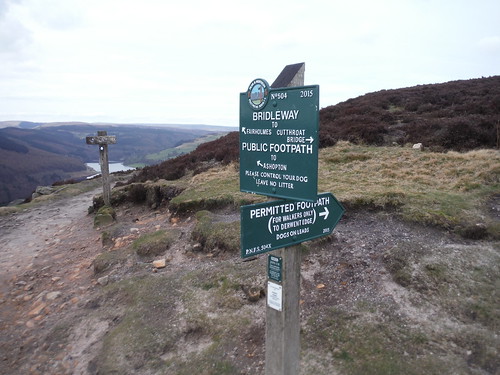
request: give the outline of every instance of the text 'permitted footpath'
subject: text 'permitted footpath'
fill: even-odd
[[[241,239],[242,245],[241,249],[243,258],[252,256],[283,247],[294,245],[312,239],[330,234],[344,213],[344,208],[331,193],[323,193],[318,195],[315,202],[302,201],[280,200],[240,207],[242,232]]]
[[[251,85],[248,92],[240,94],[240,190],[275,197],[313,201],[317,198],[318,131],[319,115],[319,86],[308,86],[278,89],[269,89],[264,81],[256,80],[257,84]],[[259,86],[259,90],[254,89]]]

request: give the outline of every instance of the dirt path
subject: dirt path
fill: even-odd
[[[92,226],[92,217],[87,214],[88,208],[92,203],[92,197],[100,191],[96,189],[74,197],[51,201],[15,214],[0,217],[0,236],[1,240],[0,261],[0,329],[2,333],[0,341],[0,373],[10,373],[29,357],[34,362],[45,359],[36,357],[40,339],[50,328],[48,322],[52,315],[66,311],[77,304],[90,289],[92,276],[91,261],[102,248],[99,235]],[[32,372],[36,373],[35,365]]]
[[[39,207],[23,211],[17,214],[0,217],[0,236],[2,243],[0,254],[0,284],[2,293],[6,290],[9,279],[26,269],[32,268],[35,260],[53,247],[59,244],[68,234],[68,228],[72,234],[77,225],[81,231],[88,226],[81,225],[86,216],[88,208],[92,203],[92,197],[98,193],[100,189],[96,189],[78,196],[50,202]],[[95,233],[90,226],[91,233]]]
[[[50,201],[18,213],[0,217],[0,374],[86,374],[88,362],[95,356],[95,347],[109,324],[105,323],[99,328],[100,322],[92,322],[92,335],[87,332],[84,324],[64,347],[53,344],[58,338],[59,322],[73,320],[75,324],[83,319],[82,313],[99,286],[93,268],[93,261],[104,249],[100,230],[93,227],[93,215],[87,215],[94,196],[100,193],[101,187],[74,197]],[[141,206],[121,207],[117,213],[121,232],[113,234],[117,242],[110,246],[115,249],[125,247],[144,232],[150,232],[168,224],[168,213],[155,212]],[[175,255],[171,263],[182,262]],[[178,254],[184,249],[180,245]]]

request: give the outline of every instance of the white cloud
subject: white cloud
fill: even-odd
[[[489,53],[493,53],[498,55],[500,52],[500,35],[495,35],[497,36],[491,36],[482,38],[479,42],[479,46],[487,52]]]
[[[17,56],[21,56],[26,46],[30,44],[32,40],[32,32],[24,26],[12,11],[12,7],[19,3],[18,1],[12,1],[6,0],[1,2],[0,3],[0,56],[4,59],[8,59]]]
[[[272,82],[286,64],[306,61],[306,84],[319,84],[321,88],[321,106],[327,106],[370,91],[498,74],[500,67],[498,48],[500,2],[482,0],[472,3],[463,0],[427,1],[414,0],[400,1],[289,1],[188,0],[177,2],[158,0],[11,0],[0,5],[0,120],[18,118],[40,121],[72,119],[87,121],[131,121],[219,123],[236,126],[238,122],[238,96],[253,78],[262,77]]]

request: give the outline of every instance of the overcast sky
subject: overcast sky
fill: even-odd
[[[305,84],[320,84],[321,108],[374,91],[500,74],[500,0],[365,0],[285,0],[258,1],[220,0],[0,0],[0,120],[113,122],[126,123],[172,123],[228,125],[239,126],[239,93],[245,91],[253,78],[264,78],[271,84],[286,64],[306,62]]]

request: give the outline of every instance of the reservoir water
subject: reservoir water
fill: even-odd
[[[135,169],[135,168],[123,165],[122,163],[114,162],[110,162],[109,165],[109,171],[110,173],[122,171],[126,171]],[[95,170],[99,173],[101,172],[99,163],[86,163],[87,166]]]

